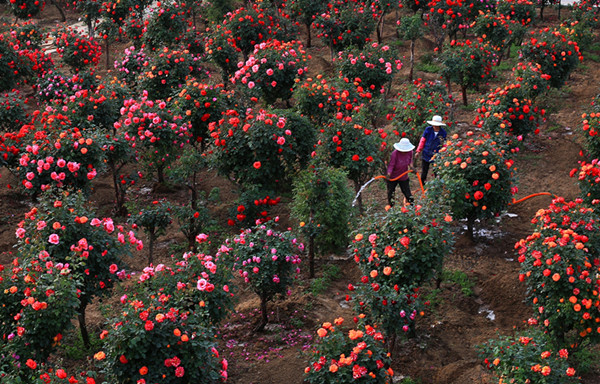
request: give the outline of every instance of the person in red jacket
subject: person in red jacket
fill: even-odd
[[[402,138],[400,142],[393,144],[394,150],[391,155],[387,170],[387,195],[389,206],[394,206],[394,195],[397,184],[400,188],[406,199],[409,203],[413,202],[412,194],[410,188],[408,175],[406,172],[412,167],[413,157],[413,150],[415,147],[408,138]],[[402,177],[398,178],[401,174],[405,174]]]

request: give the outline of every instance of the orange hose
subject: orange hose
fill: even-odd
[[[390,181],[395,181],[401,178],[405,175],[409,173],[415,173],[419,181],[420,187],[423,193],[425,193],[424,187],[419,173],[414,170],[407,170],[407,171],[392,179],[388,179],[385,175],[379,175],[375,177],[374,178],[374,179],[378,179],[382,178],[387,180]]]
[[[525,197],[518,200],[513,199],[510,205],[518,204],[519,203],[529,199],[533,197],[540,196],[544,195],[557,197],[557,196],[551,193],[547,192],[539,192],[541,193],[536,193]]]

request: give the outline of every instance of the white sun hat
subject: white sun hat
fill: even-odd
[[[430,121],[427,121],[427,123],[433,126],[446,126],[446,124],[442,122],[442,117],[438,115],[434,115]]]
[[[408,138],[402,138],[401,140],[393,145],[394,149],[395,149],[400,152],[407,152],[412,151],[415,147],[410,141]]]

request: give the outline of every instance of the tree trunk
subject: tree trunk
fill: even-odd
[[[89,349],[91,345],[90,342],[89,336],[86,325],[86,313],[85,313],[87,305],[83,302],[80,305],[78,317],[79,324],[82,340],[86,349]]]
[[[109,42],[109,38],[107,35],[106,39],[105,44],[106,63],[105,63],[107,71],[110,67],[110,49],[109,51],[110,46]]]
[[[311,48],[312,44],[311,26],[313,24],[308,24],[307,27],[307,44],[306,48]]]
[[[462,85],[461,84],[461,88],[463,104],[466,106],[468,105],[467,96],[467,90],[466,86]]]
[[[383,34],[384,18],[384,14],[382,13],[383,14],[379,17],[378,22],[376,28],[378,44],[381,44],[383,39]]]
[[[51,3],[55,5],[55,6],[59,12],[61,16],[61,22],[66,22],[66,16],[63,9],[62,8],[58,3],[56,0],[51,0]]]
[[[471,241],[474,241],[474,218],[471,216],[470,215],[467,219],[467,233]]]
[[[314,234],[309,237],[308,258],[309,256],[309,278],[312,278],[311,279],[315,277],[315,269],[314,265],[315,253]]]
[[[153,252],[155,237],[157,237],[153,234],[150,234],[149,239],[149,244],[148,263],[150,266],[153,262]]]
[[[260,299],[261,299],[260,305],[261,311],[261,322],[254,328],[254,332],[259,332],[263,330],[268,322],[267,309],[267,301],[265,297],[261,295]]]
[[[413,40],[411,40],[410,47],[410,63],[409,80],[412,84],[413,79],[414,63],[414,57],[415,45],[415,41]]]

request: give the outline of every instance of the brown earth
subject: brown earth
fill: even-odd
[[[509,207],[510,216],[504,216],[500,223],[481,226],[491,234],[480,234],[473,243],[457,227],[455,251],[445,260],[444,269],[464,271],[475,284],[472,295],[464,295],[458,285],[445,280],[436,294],[433,285],[424,287],[424,295],[432,294],[432,306],[418,322],[416,338],[399,342],[393,352],[393,367],[399,378],[405,375],[425,384],[497,383],[477,357],[475,346],[499,334],[510,334],[516,328],[521,328],[532,311],[524,302],[524,286],[518,282],[517,275],[519,267],[513,252],[514,243],[532,231],[529,221],[537,210],[548,205],[550,198],[543,195]],[[269,306],[271,323],[262,334],[252,334],[253,322],[258,322],[258,300],[249,292],[239,291],[237,309],[220,329],[221,350],[229,361],[230,384],[303,384],[303,372],[307,359],[302,353],[310,344],[316,327],[321,323],[342,316],[349,321],[354,315],[351,309],[343,307],[347,284],[357,280],[359,273],[353,261],[337,254],[335,260],[321,259],[318,267],[333,263],[341,268],[341,275],[321,294],[311,295],[311,282],[304,278],[290,295]],[[579,191],[569,172],[579,161],[581,115],[598,92],[600,62],[587,60],[572,75],[567,86],[546,96],[544,101],[550,114],[539,135],[528,140],[523,151],[515,157],[519,178],[519,192],[517,198],[538,192],[549,192],[569,198],[575,198]],[[0,188],[0,199],[0,251],[9,252],[14,248],[16,226],[32,203],[13,189]],[[207,193],[215,187],[221,190],[221,203],[213,207],[213,214],[225,228],[229,204],[238,195],[233,183],[208,171],[201,180],[202,187]],[[113,198],[110,178],[104,177],[98,180],[91,200],[98,206],[100,213],[109,215]],[[185,201],[187,196],[184,190],[153,191],[151,184],[140,184],[130,195],[149,201],[161,196],[176,201]],[[332,68],[328,49],[314,38],[314,47],[308,51],[313,56],[311,74],[331,72]],[[168,261],[172,246],[185,240],[173,227],[157,244],[158,261]],[[472,130],[473,109],[458,107],[455,113],[458,130]],[[369,187],[365,194],[366,204],[378,204],[381,210],[385,201],[385,192],[382,185]],[[104,319],[97,305],[92,305],[88,316],[92,331],[100,331]],[[56,9],[48,5],[41,16],[43,22],[51,26],[59,18]],[[583,377],[584,384],[600,384],[600,367]],[[136,255],[130,262],[134,269],[141,270],[147,262],[145,253]],[[432,49],[426,40],[417,44],[418,57]],[[15,184],[7,170],[2,170],[1,184]],[[556,22],[556,16],[553,10],[546,10],[547,22]],[[434,80],[437,75],[417,72],[415,76]],[[389,28],[385,36],[386,42],[396,39]],[[283,217],[287,217],[287,210],[284,204],[277,212]],[[2,254],[0,263],[8,263],[11,259],[8,254]],[[86,361],[70,361],[71,366],[81,367]],[[76,21],[76,14],[68,12],[70,22]],[[409,55],[406,45],[399,48]],[[503,84],[500,79],[489,87]],[[470,100],[480,95],[469,93]],[[402,79],[409,72],[405,67]]]

